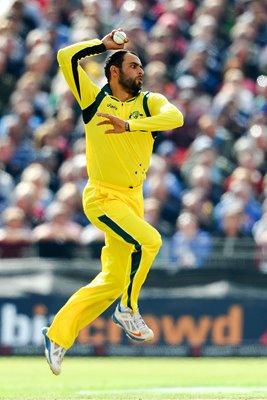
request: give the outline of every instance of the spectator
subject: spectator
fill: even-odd
[[[251,21],[247,20],[248,21],[240,21],[236,23],[233,27],[231,31],[231,37],[232,41],[229,47],[226,52],[226,56],[224,69],[226,70],[232,67],[238,68],[244,72],[246,76],[246,85],[253,85],[253,80],[255,80],[259,74],[259,61],[258,56],[260,51],[260,47],[255,41],[257,34],[257,27]]]
[[[219,125],[218,121],[209,114],[204,114],[198,119],[199,132],[198,136],[204,136],[211,138],[215,148],[216,148],[218,157],[220,157],[220,163],[228,164],[227,169],[228,172],[232,167],[231,163],[232,159],[232,150],[234,143],[233,137],[229,131],[224,127]]]
[[[213,215],[214,207],[212,203],[209,198],[209,193],[205,191],[198,187],[193,187],[195,188],[185,190],[182,195],[181,200],[181,208],[183,211],[187,211],[194,214],[198,221],[200,229],[204,230],[210,233],[214,233],[215,229],[214,220]]]
[[[189,75],[194,77],[197,81],[198,88],[202,91],[210,95],[214,95],[218,88],[220,80],[220,71],[219,67],[220,61],[220,51],[221,49],[215,39],[217,26],[216,17],[211,15],[203,14],[197,17],[194,24],[191,26],[190,31],[192,39],[184,58],[177,64],[176,75],[177,78],[183,75]]]
[[[158,91],[162,93],[166,93],[168,90],[168,83],[169,85],[168,74],[167,65],[161,60],[155,60],[148,62],[148,63],[144,69],[145,76],[147,76],[145,79],[145,86],[151,91],[156,92]]]
[[[210,254],[212,245],[211,244],[211,238],[208,233],[199,229],[198,221],[195,215],[187,211],[180,214],[177,220],[177,230],[172,239],[171,244],[170,258],[174,268],[178,270],[183,269],[191,269],[203,267]]]
[[[62,142],[62,146],[67,147],[68,147],[69,144],[73,144],[73,140],[75,137],[75,115],[72,109],[70,108],[66,108],[68,109],[61,109],[58,111],[57,118],[57,128],[59,133],[60,131],[60,137]]]
[[[17,182],[20,178],[20,176],[25,167],[31,163],[35,158],[35,153],[30,139],[26,136],[22,126],[20,124],[20,120],[17,115],[13,114],[6,117],[3,122],[2,129],[3,135],[9,143],[10,148],[11,150],[10,155],[6,161],[6,166],[5,164],[6,171],[10,173]]]
[[[0,163],[0,213],[7,207],[11,204],[12,199],[11,194],[15,186],[15,183],[13,177],[8,173],[4,171],[1,167],[1,160]],[[1,142],[0,144],[0,161],[1,159]]]
[[[233,150],[233,154],[236,160],[238,166],[246,168],[254,178],[252,179],[260,180],[261,170],[264,160],[264,150],[258,147],[252,136],[244,136],[237,140],[234,145]],[[258,174],[258,179],[257,177]]]
[[[217,228],[220,230],[222,225],[223,217],[223,210],[227,207],[228,203],[233,204],[235,200],[242,202],[244,209],[244,214],[242,222],[242,230],[245,235],[251,235],[252,229],[255,222],[259,220],[262,214],[262,207],[259,201],[255,197],[253,190],[252,185],[245,181],[232,181],[227,192],[225,192],[220,201],[215,207],[214,212],[215,220],[217,224]]]
[[[207,136],[202,135],[196,138],[191,145],[188,152],[188,156],[181,167],[181,171],[184,181],[189,188],[198,188],[203,191],[205,197],[210,199],[213,204],[217,204],[224,190],[223,185],[225,177],[227,174],[225,166],[220,164],[220,160],[217,156],[217,153],[212,140]]]
[[[244,205],[244,211],[245,215],[243,227],[244,231],[248,234],[251,234],[251,231],[254,224],[256,222],[261,218],[262,212],[262,205],[257,199],[254,192],[253,193],[253,188],[251,184],[250,185],[244,182],[243,183],[238,181],[232,181],[229,187],[229,191],[243,201]]]
[[[101,256],[102,249],[105,244],[105,236],[103,232],[93,225],[89,224],[83,228],[81,234],[81,243],[87,250],[90,257],[90,258],[95,259],[99,259]]]
[[[239,68],[229,68],[224,74],[223,83],[219,91],[215,96],[212,102],[212,114],[216,117],[221,116],[221,114],[227,112],[231,115],[228,115],[229,121],[225,127],[229,128],[230,121],[235,129],[234,133],[235,139],[238,139],[245,131],[253,106],[253,92],[245,86],[245,82],[244,73]]]
[[[21,182],[31,182],[35,185],[35,189],[37,194],[37,202],[41,208],[45,209],[52,201],[54,196],[52,192],[49,188],[50,179],[50,175],[48,171],[42,164],[38,163],[33,163],[25,168],[21,176]]]
[[[240,268],[254,268],[255,257],[254,252],[254,247],[255,243],[250,234],[244,227],[246,223],[245,204],[241,199],[230,193],[224,195],[221,203],[220,214],[220,227],[213,237],[213,252],[210,261],[215,267],[222,268],[231,268],[235,269]]]
[[[210,104],[209,100],[207,101],[205,97],[196,90],[195,81],[190,79],[188,83],[188,79],[185,86],[181,81],[181,78],[177,80],[177,85],[178,89],[177,98],[175,101],[180,109],[182,110],[184,117],[184,124],[179,131],[173,130],[168,133],[168,136],[179,148],[186,149],[188,148],[196,137],[198,133],[197,121],[201,115],[207,111]],[[183,81],[185,78],[183,76]],[[199,97],[201,99],[199,102]]]
[[[37,246],[38,255],[41,257],[68,258],[73,258],[75,254],[75,250],[80,242],[81,233],[82,229],[80,225],[72,221],[69,215],[69,210],[63,203],[57,202],[52,202],[47,208],[45,218],[46,216],[46,222],[38,225],[33,231],[33,239]]]
[[[254,123],[250,128],[248,134],[248,136],[251,141],[253,147],[255,147],[255,151],[263,158],[259,160],[259,164],[255,165],[255,169],[259,170],[258,174],[260,175],[264,174],[267,169],[267,125],[263,123]]]
[[[50,45],[41,43],[35,46],[27,56],[26,59],[26,64],[27,70],[37,75],[39,79],[42,90],[49,92],[51,83],[50,70],[52,66],[53,58],[53,53],[52,49]]]
[[[159,227],[160,233],[167,236],[171,236],[173,234],[175,227],[175,221],[179,212],[180,204],[181,184],[173,173],[169,171],[167,163],[163,158],[156,154],[153,154],[151,160],[151,164],[147,179],[144,185],[144,192],[145,198],[149,197],[153,197],[157,199],[162,203],[161,212],[161,223]]]
[[[159,155],[162,159],[163,158],[166,164],[166,167],[169,172],[173,177],[173,179],[176,178],[173,183],[173,186],[175,186],[177,191],[179,195],[183,189],[183,184],[178,163],[177,162],[177,156],[179,156],[179,152],[176,146],[172,141],[168,140],[165,138],[160,144],[160,140],[157,146],[155,144],[155,153]]]
[[[267,271],[267,196],[263,202],[263,212],[262,216],[254,225],[252,231],[253,237],[255,241],[257,247],[256,252],[257,250],[257,266],[260,271],[266,273]]]
[[[17,207],[10,206],[5,209],[2,214],[2,225],[0,228],[0,258],[12,258],[25,257],[29,248],[32,243],[32,235],[31,230],[25,224],[25,216],[23,210]]]
[[[6,54],[2,51],[0,51],[0,73],[1,77],[0,86],[0,91],[1,95],[0,102],[0,117],[5,113],[10,96],[12,93],[15,87],[15,79],[13,75],[8,72],[7,63],[7,58]]]
[[[262,187],[261,198],[263,202],[263,206],[265,203],[265,199],[267,199],[267,172],[266,172],[263,178],[262,183]],[[263,208],[264,210],[264,205]]]
[[[88,219],[85,217],[82,206],[82,200],[81,193],[78,186],[73,182],[67,182],[62,185],[55,195],[56,200],[63,204],[67,207],[69,214],[70,218],[75,222],[84,227],[88,224]]]
[[[255,119],[256,117],[255,123],[261,123],[266,125],[267,111],[267,105],[266,107],[267,101],[267,65],[266,67],[266,75],[262,74],[257,77],[255,87],[254,108],[254,109],[256,113]],[[267,45],[266,47],[266,57],[267,55]],[[267,64],[267,56],[266,58],[266,66]]]
[[[50,149],[53,153],[54,159],[54,164],[52,168],[52,172],[58,174],[58,169],[65,160],[71,155],[68,146],[68,144],[65,140],[60,134],[59,127],[56,118],[49,118],[36,129],[34,134],[33,143],[37,151],[38,156],[42,157],[42,150]]]
[[[251,171],[247,168],[241,166],[237,166],[232,172],[231,175],[229,175],[225,181],[225,186],[226,190],[228,190],[232,182],[240,182],[252,187],[252,190],[255,197],[258,198],[262,190],[262,177],[258,170],[252,171],[255,173],[251,173]]]
[[[14,205],[20,208],[24,212],[25,218],[25,223],[30,229],[35,227],[43,222],[45,210],[38,201],[38,194],[36,190],[36,186],[31,182],[19,182],[15,187],[12,193],[12,197]]]
[[[33,71],[26,71],[20,78],[17,82],[16,89],[13,94],[11,100],[14,110],[18,113],[20,108],[17,104],[19,105],[26,101],[32,105],[32,114],[29,118],[29,126],[30,131],[28,136],[32,137],[34,131],[49,115],[50,106],[49,103],[49,94],[41,88],[41,82],[40,75]]]

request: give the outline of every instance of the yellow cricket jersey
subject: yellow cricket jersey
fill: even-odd
[[[86,136],[86,154],[88,174],[91,179],[97,181],[127,188],[140,186],[144,180],[149,166],[154,140],[153,132],[172,129],[181,126],[183,122],[183,117],[180,111],[161,94],[141,92],[135,97],[123,102],[113,96],[108,84],[101,89],[94,83],[90,79],[78,62],[85,57],[97,55],[106,51],[104,44],[98,39],[82,42],[58,50],[58,61],[67,82],[82,110]],[[100,117],[96,116],[96,112],[109,113],[129,122],[130,131],[119,134],[105,134],[106,126],[96,126],[101,121]]]

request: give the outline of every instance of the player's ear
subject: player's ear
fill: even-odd
[[[118,77],[119,73],[119,68],[114,65],[111,65],[110,70],[110,72],[111,76],[116,77]]]

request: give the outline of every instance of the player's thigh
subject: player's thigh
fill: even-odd
[[[160,236],[157,230],[150,225],[141,217],[124,201],[118,198],[116,199],[110,199],[106,196],[102,198],[94,198],[93,201],[89,201],[84,204],[84,211],[90,221],[96,226],[107,234],[113,236],[117,239],[135,246],[139,244],[142,245],[150,244],[152,242],[160,242]]]
[[[128,205],[119,200],[104,201],[103,204],[97,206],[91,214],[91,219],[94,224],[108,234],[120,240],[133,245],[148,245],[152,243],[158,243],[160,247],[161,240],[160,235],[156,229],[149,224],[142,218],[134,213]]]

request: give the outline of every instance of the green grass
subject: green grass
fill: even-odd
[[[25,400],[74,400],[78,399],[115,400],[134,400],[209,399],[217,400],[222,399],[258,400],[267,399],[267,358],[238,358],[234,359],[226,358],[130,358],[77,358],[65,356],[62,375],[56,377],[50,371],[44,358],[34,357],[20,357],[0,358],[0,399]]]

